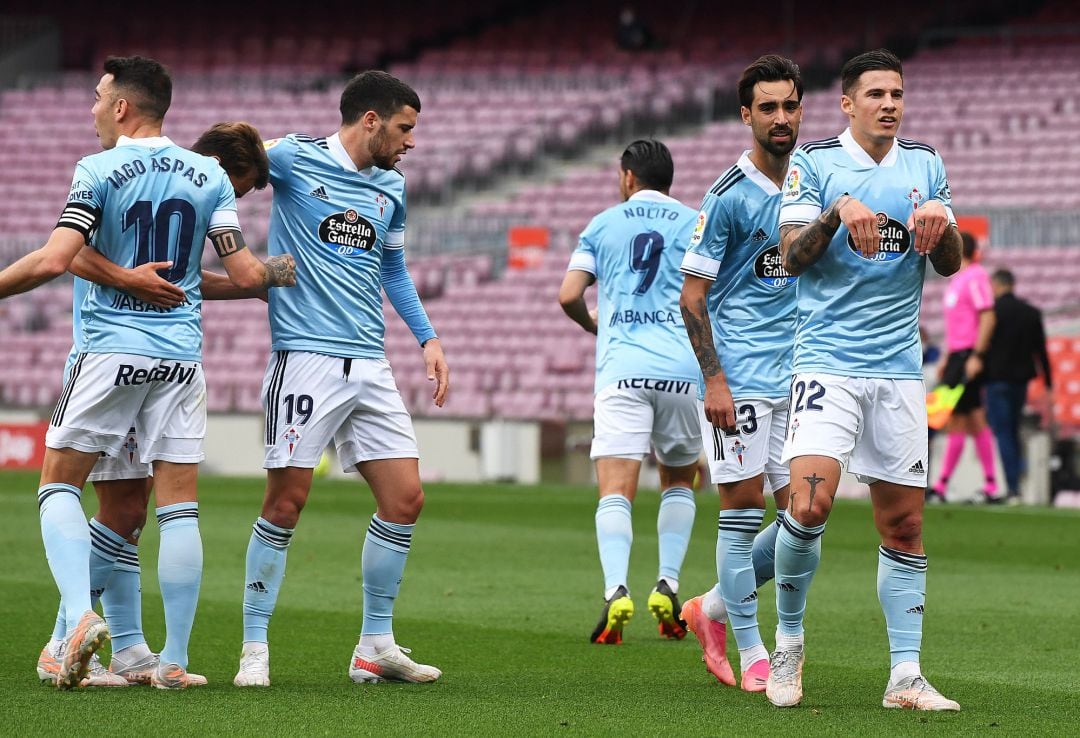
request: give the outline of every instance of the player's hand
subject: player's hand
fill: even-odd
[[[162,278],[157,272],[169,269],[174,262],[152,262],[140,265],[129,271],[128,280],[124,287],[125,291],[141,301],[165,309],[170,309],[186,303],[186,294],[182,288]]]
[[[423,349],[423,354],[425,362],[428,380],[435,382],[435,388],[432,397],[436,406],[442,407],[446,401],[449,385],[449,369],[444,356],[439,339],[434,338],[427,341]]]
[[[968,381],[974,380],[978,375],[982,373],[983,367],[983,360],[977,355],[973,353],[965,360],[965,374]]]
[[[704,402],[704,409],[706,417],[710,424],[727,432],[734,432],[735,426],[735,411],[733,399],[728,384],[718,376],[707,378]]]
[[[876,214],[865,205],[853,197],[848,196],[841,206],[837,213],[843,223],[848,229],[855,245],[864,258],[873,259],[880,249],[881,237]]]
[[[589,315],[593,322],[593,329],[591,332],[596,335],[598,331],[598,307],[593,309],[589,310]]]
[[[296,285],[295,261],[292,255],[286,254],[271,257],[265,262],[268,278],[268,287],[291,287]]]
[[[939,241],[949,224],[948,216],[943,203],[937,200],[929,200],[913,211],[907,225],[908,230],[915,235],[914,249],[919,255],[926,255],[937,246]]]

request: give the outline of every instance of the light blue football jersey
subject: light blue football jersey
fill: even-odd
[[[687,336],[678,304],[683,280],[679,268],[698,213],[676,200],[653,190],[643,190],[634,194],[625,202],[605,210],[594,218],[582,233],[567,269],[588,272],[596,277],[598,288],[598,335],[596,347],[596,392],[622,379],[645,378],[662,380],[697,381],[699,370]]]
[[[707,297],[714,343],[730,390],[734,398],[785,398],[789,392],[791,376],[791,361],[796,315],[796,279],[783,268],[780,257],[778,216],[781,196],[779,188],[752,163],[745,151],[736,164],[719,177],[705,196],[681,268],[684,273],[713,281]],[[704,397],[704,384],[699,385],[699,396]]]
[[[201,312],[201,258],[208,230],[219,228],[238,228],[234,189],[217,161],[178,146],[165,137],[131,139],[122,136],[114,148],[86,157],[77,164],[67,204],[57,226],[79,230],[93,247],[119,266],[130,268],[154,261],[173,261],[173,266],[162,276],[186,291],[187,303],[172,309],[156,308],[112,287],[76,281],[75,350],[90,353],[126,353],[173,360],[200,361],[202,345]]]
[[[922,379],[919,315],[926,259],[915,252],[913,237],[906,225],[914,209],[931,198],[943,202],[951,222],[955,223],[944,164],[935,150],[924,144],[899,138],[879,165],[854,141],[849,129],[837,137],[803,145],[794,152],[783,189],[779,224],[808,224],[845,192],[876,212],[882,237],[881,250],[872,261],[859,255],[846,227],[841,225],[821,259],[800,276],[797,287],[798,311],[793,372],[817,371],[845,376]]]
[[[335,134],[325,139],[292,134],[266,143],[274,192],[269,234],[270,255],[291,254],[296,261],[297,285],[287,290],[271,290],[269,306],[273,350],[298,350],[348,358],[384,358],[384,321],[380,272],[384,249],[403,248],[406,208],[404,175],[397,169],[383,170],[373,166],[359,172]]]

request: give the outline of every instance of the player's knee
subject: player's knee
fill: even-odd
[[[417,486],[404,489],[395,496],[380,513],[388,516],[388,522],[406,524],[412,524],[416,522],[423,507],[425,497],[421,486]]]
[[[263,509],[263,518],[275,526],[286,528],[295,528],[306,501],[306,497],[302,495],[291,495],[287,494],[276,496],[272,499],[268,499]]]
[[[918,548],[922,540],[922,513],[913,511],[888,522],[881,532],[884,545],[901,550],[913,550]]]

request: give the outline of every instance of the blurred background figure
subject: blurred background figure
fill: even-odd
[[[1052,376],[1041,311],[1014,294],[1015,280],[1013,273],[1005,268],[993,272],[991,283],[995,299],[994,305],[995,325],[984,365],[983,378],[985,385],[986,417],[998,444],[1007,483],[1007,500],[1011,503],[1019,502],[1019,482],[1023,464],[1019,433],[1021,416],[1030,380],[1040,374],[1045,384],[1043,422],[1048,425],[1052,416]]]
[[[652,47],[654,38],[647,26],[641,21],[633,7],[627,6],[620,11],[616,35],[616,42],[619,48],[626,51],[642,51]]]
[[[962,233],[963,247],[961,269],[950,280],[944,296],[944,307],[947,357],[940,376],[942,383],[950,386],[965,385],[965,390],[955,407],[947,425],[948,439],[939,478],[928,491],[928,498],[944,500],[949,480],[961,457],[967,436],[972,436],[985,479],[982,493],[987,502],[999,502],[994,474],[993,437],[987,425],[982,403],[982,384],[983,364],[994,327],[994,301],[989,278],[981,263],[982,251],[974,237],[968,233]]]

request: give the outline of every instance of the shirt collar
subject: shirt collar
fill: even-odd
[[[151,148],[158,148],[175,144],[166,136],[132,138],[122,134],[117,140],[116,147],[125,146],[141,146]]]
[[[899,147],[895,138],[889,151],[879,164],[856,142],[851,133],[850,126],[838,137],[842,147],[859,165],[870,167],[891,167],[897,163]]]
[[[347,171],[368,175],[372,173],[373,166],[360,171],[340,140],[340,133],[338,132],[330,136],[326,139],[329,152],[334,159]]]
[[[736,164],[742,172],[768,195],[776,195],[780,193],[779,189],[771,179],[770,179],[757,168],[749,157],[750,150],[745,150]]]
[[[640,200],[653,202],[672,203],[678,203],[679,201],[658,191],[649,189],[644,189],[636,192],[629,197],[627,201]]]

